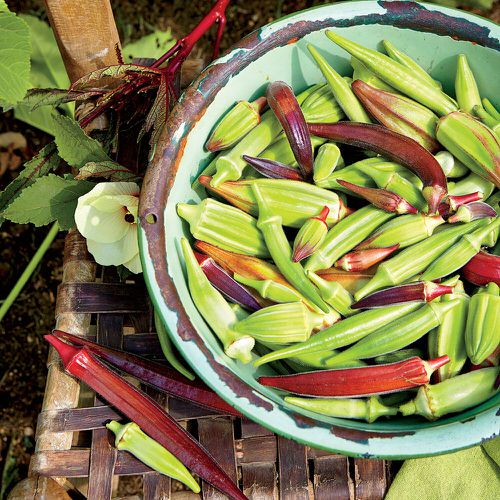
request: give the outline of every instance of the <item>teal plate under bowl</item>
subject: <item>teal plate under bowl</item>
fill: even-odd
[[[270,367],[262,367],[256,372],[252,365],[243,365],[228,358],[191,300],[186,281],[179,243],[181,236],[189,236],[188,226],[175,214],[177,202],[198,202],[203,194],[193,190],[191,184],[211,159],[203,146],[216,121],[238,100],[254,98],[262,94],[270,81],[285,80],[297,91],[324,79],[306,50],[306,43],[313,43],[337,70],[346,74],[350,68],[347,54],[327,39],[323,32],[330,27],[350,39],[375,49],[382,39],[387,39],[411,55],[437,79],[443,83],[445,91],[452,92],[457,53],[467,55],[483,95],[498,105],[498,88],[500,61],[500,27],[486,20],[463,12],[427,4],[404,2],[365,1],[340,3],[311,9],[283,18],[248,35],[226,55],[213,62],[186,91],[170,117],[143,185],[140,203],[140,246],[144,273],[150,294],[177,347],[198,375],[223,398],[248,417],[277,433],[314,447],[358,457],[380,457],[394,459],[434,455],[472,446],[497,435],[500,429],[500,394],[483,404],[468,411],[432,423],[419,418],[394,418],[371,423],[321,416],[286,404],[279,392],[259,385],[255,379],[258,374],[272,373]]]

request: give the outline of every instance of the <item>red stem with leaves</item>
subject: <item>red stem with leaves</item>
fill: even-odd
[[[218,0],[209,12],[192,31],[188,35],[177,41],[175,45],[171,48],[150,66],[154,68],[160,68],[167,82],[170,91],[175,99],[179,98],[175,83],[182,65],[189,55],[195,45],[202,36],[217,22],[218,26],[213,53],[213,58],[217,57],[219,51],[221,39],[226,22],[225,12],[230,0]],[[149,78],[139,77],[135,81],[125,83],[112,91],[113,95],[110,98],[104,99],[91,111],[80,120],[80,125],[83,129],[99,116],[107,110],[114,107],[120,107],[125,99],[129,95],[143,86],[149,84]],[[167,61],[166,67],[161,68],[159,67]]]

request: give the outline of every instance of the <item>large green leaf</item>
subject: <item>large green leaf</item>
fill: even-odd
[[[0,99],[3,105],[13,105],[20,101],[24,96],[29,86],[30,56],[31,45],[30,44],[30,33],[27,24],[13,13],[9,12],[4,1],[2,0],[0,7]]]
[[[170,29],[163,31],[156,31],[134,42],[125,45],[122,49],[122,55],[124,63],[131,63],[133,59],[142,58],[152,58],[156,59],[163,55],[166,51],[174,45],[176,41],[173,37]]]
[[[90,182],[65,179],[53,174],[50,174],[36,180],[31,186],[25,189],[21,193],[4,212],[5,218],[17,223],[32,223],[36,226],[44,226],[56,220],[61,230],[67,230],[75,225],[74,214],[79,197],[91,190],[96,185]]]
[[[71,166],[79,168],[90,162],[101,162],[112,161],[99,142],[86,135],[76,121],[71,118],[60,115],[54,118],[55,131],[54,129],[55,140],[58,150],[60,156]]]
[[[0,194],[0,225],[4,222],[3,212],[19,195],[24,188],[31,185],[39,178],[46,175],[50,172],[55,171],[59,166],[61,159],[58,155],[56,145],[52,142],[46,146],[33,158],[29,161],[25,163],[24,168],[19,174]]]

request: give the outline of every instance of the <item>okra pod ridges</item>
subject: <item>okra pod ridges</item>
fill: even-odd
[[[252,187],[259,209],[259,216],[257,224],[263,235],[270,254],[279,270],[289,282],[295,288],[323,312],[328,313],[330,309],[320,296],[317,290],[307,277],[301,264],[292,261],[292,251],[282,227],[280,215],[273,215],[258,185],[254,184]]]
[[[326,30],[327,37],[350,54],[360,60],[381,79],[401,92],[405,94],[441,115],[445,115],[457,109],[457,103],[434,85],[415,75],[414,71],[393,60],[387,56],[376,51],[369,49],[347,39],[332,31]]]
[[[200,313],[222,343],[226,354],[232,358],[238,359],[244,363],[251,361],[251,351],[254,347],[255,341],[252,337],[238,333],[233,328],[238,320],[234,312],[220,293],[212,286],[200,267],[187,239],[181,238],[181,246],[187,270],[189,288],[192,299]]]
[[[415,399],[401,405],[400,410],[404,416],[418,414],[430,420],[434,420],[449,413],[460,412],[484,402],[496,394],[499,390],[494,386],[500,371],[500,367],[490,367],[469,372],[443,381],[437,384],[421,386]]]
[[[455,225],[450,225],[439,232],[434,234],[428,238],[409,247],[400,252],[394,257],[380,264],[373,278],[362,288],[355,295],[355,299],[359,300],[369,294],[387,286],[398,285],[426,270],[435,260],[458,240],[463,235],[473,231],[485,224],[485,218],[468,223]]]
[[[395,320],[404,316],[420,308],[421,304],[410,303],[397,306],[392,306],[382,309],[378,309],[368,310],[349,317],[316,334],[306,341],[274,351],[258,359],[254,362],[254,366],[260,366],[266,363],[277,360],[304,354],[318,352],[327,349],[334,349],[354,343],[373,332]]]
[[[358,122],[371,123],[371,119],[358,100],[356,96],[351,89],[350,85],[336,72],[311,44],[307,44],[307,48],[326,79],[335,98],[342,108],[344,112],[350,120]]]
[[[309,411],[323,415],[344,418],[361,419],[371,423],[383,416],[392,416],[398,414],[398,408],[384,405],[377,397],[373,396],[367,399],[354,398],[350,399],[316,398],[307,398],[288,396],[283,399],[288,403]]]
[[[127,451],[154,470],[182,482],[194,492],[199,493],[201,489],[199,485],[183,464],[172,454],[162,446],[144,433],[136,423],[130,422],[123,425],[113,419],[105,426],[115,434],[115,447],[119,450],[123,450]]]

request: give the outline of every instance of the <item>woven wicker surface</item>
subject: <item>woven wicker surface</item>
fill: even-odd
[[[144,389],[160,403],[204,445],[251,499],[382,499],[390,480],[388,463],[382,460],[354,459],[313,449],[275,435],[270,431],[248,420],[219,415],[170,397],[149,388]],[[201,498],[193,493],[182,491],[172,492],[172,485],[169,479],[154,472],[126,452],[116,450],[111,444],[111,436],[103,425],[112,418],[122,418],[113,408],[100,401],[88,388],[82,387],[71,377],[64,373],[56,354],[52,351],[48,363],[49,372],[43,408],[38,420],[36,450],[31,461],[31,474],[52,477],[71,491],[75,486],[91,500],[111,499],[117,483],[115,476],[143,475],[143,499],[181,498]],[[56,312],[57,327],[98,341],[103,344],[153,358],[162,358],[159,343],[153,326],[151,306],[141,277],[123,283],[119,282],[114,268],[99,269],[96,277],[96,267],[86,250],[85,242],[75,230],[66,237],[63,281],[58,292]],[[207,484],[202,484],[202,498],[217,499],[225,497]]]

